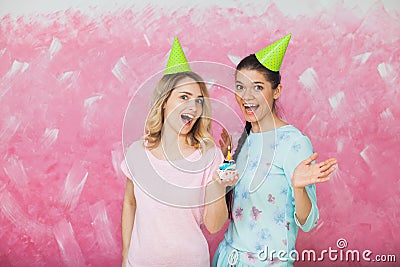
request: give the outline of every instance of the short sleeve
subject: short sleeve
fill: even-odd
[[[120,167],[125,176],[131,180],[133,180],[133,178],[129,170],[127,165],[126,160],[123,160],[121,163]]]
[[[308,137],[303,135],[295,140],[294,141],[289,148],[289,150],[283,164],[285,175],[291,188],[293,200],[294,201],[293,189],[291,180],[294,171],[297,166],[304,160],[310,157],[314,153],[311,142]],[[297,219],[295,212],[294,214],[294,218],[297,225],[305,232],[307,232],[314,228],[317,222],[319,217],[319,213],[317,205],[316,194],[316,186],[313,184],[305,187],[309,198],[312,204],[312,207],[310,212],[305,223],[302,226]]]

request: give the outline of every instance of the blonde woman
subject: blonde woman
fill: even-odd
[[[200,76],[190,70],[177,39],[175,40],[167,70],[154,91],[151,110],[146,121],[147,134],[146,142],[138,141],[132,144],[127,150],[126,159],[122,164],[122,168],[127,177],[122,214],[122,266],[210,266],[208,245],[200,227],[203,223],[210,232],[217,232],[224,223],[228,213],[224,198],[225,188],[237,182],[238,177],[221,181],[216,173],[216,169],[223,161],[222,153],[216,148],[210,133],[211,129],[209,94],[205,85]],[[177,58],[184,59],[183,63],[170,63]],[[212,204],[204,206],[208,202]]]

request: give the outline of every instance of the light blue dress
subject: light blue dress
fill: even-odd
[[[237,169],[240,179],[234,190],[234,201],[232,209],[232,220],[214,256],[212,266],[238,266],[293,266],[293,262],[296,257],[294,250],[299,227],[306,232],[310,231],[316,224],[319,216],[316,200],[316,190],[315,185],[306,186],[306,190],[312,203],[312,209],[304,225],[300,224],[295,215],[295,205],[291,177],[298,164],[313,154],[313,149],[309,138],[301,133],[298,129],[291,125],[287,125],[272,131],[257,133],[251,132],[247,138],[237,159]]]

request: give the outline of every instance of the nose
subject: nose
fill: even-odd
[[[245,89],[243,89],[243,91],[241,95],[241,98],[245,100],[249,100],[253,98],[252,90],[251,90],[247,88]]]
[[[191,99],[193,100],[188,101],[188,105],[189,109],[196,112],[198,107],[197,108],[197,104],[195,100],[196,99]]]

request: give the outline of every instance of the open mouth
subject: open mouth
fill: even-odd
[[[247,103],[243,104],[243,105],[247,114],[254,114],[257,109],[258,109],[259,105],[255,104],[250,104]]]
[[[190,124],[193,120],[194,119],[194,115],[187,113],[183,113],[182,115],[181,113],[181,118],[185,125],[186,125]]]

